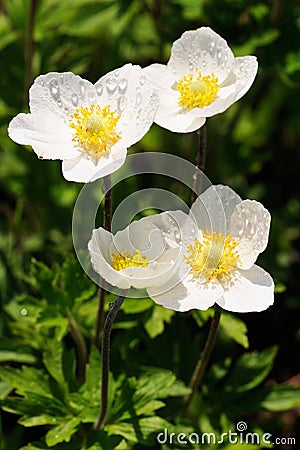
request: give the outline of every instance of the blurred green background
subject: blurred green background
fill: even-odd
[[[300,387],[300,293],[299,288],[300,256],[299,252],[300,234],[300,6],[298,1],[286,0],[261,1],[255,0],[37,0],[3,0],[0,4],[0,270],[0,297],[3,308],[15,296],[28,290],[23,274],[28,272],[32,257],[51,266],[55,262],[62,263],[73,250],[71,232],[72,210],[82,185],[68,182],[61,176],[60,161],[39,161],[31,149],[16,145],[7,137],[7,124],[20,111],[28,111],[28,88],[36,76],[51,71],[71,71],[93,82],[109,71],[130,62],[144,66],[154,62],[166,63],[169,58],[171,45],[184,31],[208,25],[226,39],[236,56],[256,55],[259,62],[258,75],[250,91],[227,111],[208,120],[207,131],[207,175],[213,183],[228,184],[244,198],[256,199],[271,211],[272,223],[269,246],[257,262],[274,276],[277,287],[275,306],[262,313],[242,315],[249,328],[250,350],[260,350],[273,345],[279,345],[279,351],[267,383],[289,383]],[[154,125],[144,139],[130,151],[152,151],[174,153],[194,163],[199,139],[196,134],[176,135]],[[283,432],[299,436],[299,409],[288,413],[279,413],[273,418]],[[146,185],[138,177],[129,184],[117,187],[114,193],[114,207],[125,195]],[[0,320],[0,349],[6,349],[6,339],[15,339],[8,327],[8,319],[5,312]],[[13,431],[14,422],[4,416],[4,423]],[[178,188],[167,179],[165,187],[171,191]],[[188,382],[188,375],[181,369],[180,376]],[[191,193],[182,192],[187,201]],[[167,360],[164,365],[172,365],[172,360]],[[240,353],[235,347],[232,352]],[[155,365],[155,357],[150,362]]]

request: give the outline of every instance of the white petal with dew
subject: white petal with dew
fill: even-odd
[[[271,218],[270,214],[266,208],[264,208],[262,204],[253,200],[244,200],[236,206],[231,216],[229,233],[238,243],[237,250],[239,254],[241,262],[239,266],[243,269],[249,269],[254,263],[260,253],[264,251],[267,246],[270,226]]]
[[[232,66],[234,57],[232,52],[225,40],[211,29],[207,27],[202,27],[196,30],[187,31],[177,40],[173,44],[171,52],[171,56],[168,65],[173,71],[177,79],[188,73],[192,73],[197,67],[202,75],[211,75],[213,72],[218,79],[220,84],[226,78]]]
[[[85,182],[91,182],[110,174],[114,172],[120,168],[124,163],[126,158],[127,150],[126,148],[116,156],[112,157],[111,154],[103,156],[96,160],[89,158],[84,155],[80,156],[76,159],[68,160],[63,161],[62,166],[63,175],[68,181]]]
[[[31,145],[36,154],[41,158],[48,159],[69,159],[77,157],[79,153],[72,141],[72,134],[70,128],[65,124],[61,118],[49,111],[40,110],[39,114],[29,114],[19,113],[10,123],[8,129],[8,133],[12,140],[23,145]]]
[[[206,310],[214,304],[218,298],[222,297],[223,290],[219,283],[211,284],[206,283],[204,284],[198,283],[193,280],[191,275],[181,279],[180,273],[178,273],[166,283],[158,287],[147,289],[148,294],[154,301],[154,302],[167,308],[182,312],[194,309]]]
[[[257,312],[265,310],[274,303],[274,284],[272,278],[268,273],[258,266],[254,265],[250,270],[239,270],[236,274],[236,278],[233,280],[232,285],[225,289],[224,292],[223,297],[216,302],[224,309],[234,312]]]
[[[108,250],[112,240],[112,234],[102,228],[94,229],[92,235],[91,239],[88,244],[88,248],[90,253],[92,265],[94,270],[106,281],[112,285],[117,287],[121,289],[128,289],[131,287],[130,283],[126,277],[122,276],[122,274],[112,268],[110,259],[109,250]]]

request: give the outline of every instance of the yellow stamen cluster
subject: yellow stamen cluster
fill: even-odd
[[[132,254],[121,249],[121,253],[115,254],[113,252],[112,256],[113,260],[112,261],[112,266],[115,270],[119,271],[128,267],[133,267],[131,266],[140,267],[148,267],[148,265],[149,259],[144,256],[142,256],[142,252],[138,250],[136,250],[134,254]]]
[[[120,118],[114,111],[111,111],[109,105],[102,107],[99,105],[92,105],[88,107],[83,106],[76,109],[75,113],[70,116],[70,127],[74,129],[75,131],[72,141],[76,142],[93,158],[97,160],[102,156],[108,153],[113,145],[119,140],[121,136],[116,130],[116,126]]]
[[[205,276],[207,281],[212,281],[216,280],[222,283],[229,283],[231,282],[235,272],[240,258],[236,250],[237,242],[230,236],[226,236],[226,239],[223,234],[214,231],[203,233],[203,240],[201,243],[196,237],[194,240],[194,244],[190,245],[187,250],[188,255],[183,257],[185,261],[191,268],[191,272],[195,280]]]
[[[201,108],[205,107],[209,105],[214,101],[217,94],[220,88],[218,84],[218,79],[213,73],[210,75],[204,76],[203,77],[197,68],[197,75],[191,74],[186,75],[181,78],[178,82],[176,88],[180,94],[178,101],[178,105],[186,109],[191,110],[196,107]]]

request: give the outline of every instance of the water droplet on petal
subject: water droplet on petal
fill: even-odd
[[[124,111],[126,104],[126,98],[124,96],[120,96],[118,99],[117,104],[118,110],[120,113]]]
[[[116,91],[118,84],[116,80],[117,79],[110,77],[106,82],[106,87],[108,94],[112,94]]]
[[[71,100],[73,105],[76,107],[78,104],[78,95],[75,93],[74,92],[71,96]]]
[[[141,106],[140,105],[142,101],[142,97],[141,90],[142,89],[138,88],[136,90],[136,100],[135,107]]]
[[[86,93],[86,87],[84,83],[82,82],[84,81],[80,81],[79,83],[79,87],[82,100],[83,98],[84,100]]]
[[[126,91],[128,83],[126,79],[122,79],[119,83],[118,88],[120,93],[124,94]]]
[[[191,70],[192,71],[194,67],[193,63],[190,62],[189,65],[189,70]]]
[[[89,101],[91,104],[95,103],[95,93],[93,90],[88,92],[88,97]]]
[[[147,79],[145,75],[141,75],[140,79],[140,83],[142,87],[146,82]]]
[[[56,79],[52,79],[49,83],[49,90],[51,95],[53,99],[57,101],[60,97],[60,93],[58,84]]]
[[[64,112],[67,114],[69,114],[69,108],[68,107],[64,107]]]
[[[103,86],[100,84],[96,86],[96,91],[98,96],[101,96],[103,92]]]

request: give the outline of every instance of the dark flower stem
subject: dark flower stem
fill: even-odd
[[[212,319],[208,336],[202,353],[196,365],[189,384],[189,387],[191,390],[190,394],[187,395],[184,400],[184,408],[183,415],[185,416],[187,413],[191,404],[197,389],[200,384],[202,380],[214,345],[216,337],[221,315],[221,308],[215,303],[214,310],[214,315]]]
[[[87,354],[87,350],[85,342],[83,337],[74,319],[70,313],[68,318],[69,322],[69,326],[71,334],[75,342],[77,349],[77,362],[78,360],[77,372],[79,381],[82,383],[85,381],[85,369],[88,357]]]
[[[200,129],[198,133],[199,133],[199,144],[198,151],[196,159],[196,167],[202,171],[203,172],[205,168],[206,154],[206,122]],[[201,174],[197,169],[195,173],[194,176],[194,181],[192,197],[191,199],[193,203],[200,194],[201,192]]]
[[[93,426],[94,429],[101,429],[104,425],[108,407],[108,397],[109,375],[109,366],[110,344],[110,338],[112,325],[115,318],[122,304],[125,299],[125,292],[121,291],[120,295],[115,301],[112,306],[107,315],[103,331],[101,351],[102,361],[102,373],[101,396],[101,407],[99,415]]]
[[[111,231],[111,224],[112,202],[112,188],[111,179],[109,175],[104,177],[103,184],[103,192],[105,195],[104,203],[103,224],[103,228],[108,231]],[[93,341],[94,345],[98,347],[99,343],[99,337],[101,328],[102,330],[104,313],[105,296],[106,292],[104,288],[100,286],[98,293],[98,307],[95,326],[94,339]]]

